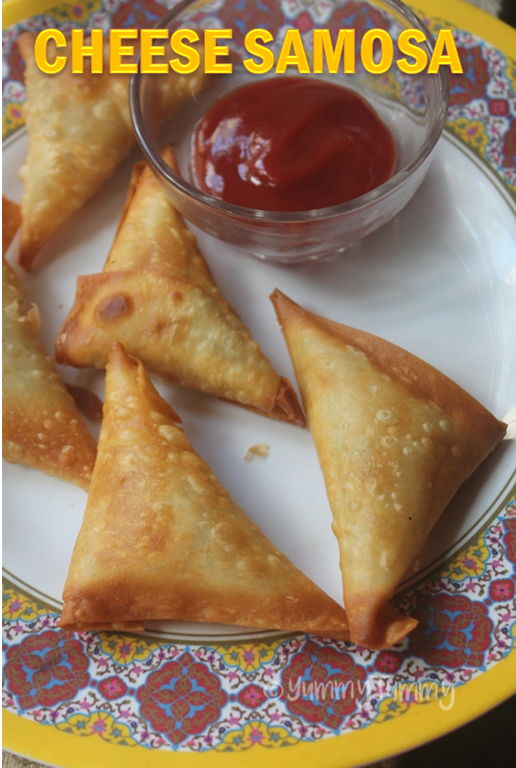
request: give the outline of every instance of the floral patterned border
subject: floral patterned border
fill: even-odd
[[[453,34],[464,71],[462,75],[450,75],[450,101],[446,129],[466,145],[499,176],[506,187],[516,200],[516,60],[504,56],[500,51],[471,34],[462,30],[454,30]],[[425,18],[424,14],[419,14],[425,24],[435,33],[444,28],[449,29],[451,25],[443,20]]]
[[[421,586],[401,596],[397,606],[418,618],[420,623],[411,636],[388,651],[374,652],[345,643],[304,636],[240,643],[202,644],[165,643],[142,637],[107,633],[71,633],[58,629],[58,615],[6,581],[3,596],[4,640],[4,707],[25,718],[82,737],[94,735],[115,745],[196,752],[240,752],[258,744],[271,748],[318,740],[387,721],[426,701],[441,699],[444,707],[454,688],[467,682],[504,658],[514,647],[516,636],[515,570],[516,566],[516,505],[513,499],[474,544]],[[465,31],[454,31],[465,74],[452,77],[451,100],[447,127],[497,174],[507,189],[516,196],[516,63]],[[81,0],[73,5],[63,5],[4,31],[3,130],[4,138],[21,126],[24,95],[22,63],[14,43],[21,29],[126,26],[151,26],[166,10],[154,0]],[[307,0],[285,0],[286,13],[304,31],[307,27]],[[329,0],[313,0],[320,14],[330,13]],[[425,19],[432,29],[451,26],[439,20]],[[260,2],[261,11],[267,13],[267,0]],[[350,14],[357,4],[349,0]]]
[[[451,82],[450,105],[446,127],[483,160],[501,179],[505,186],[516,199],[516,60],[505,56],[493,46],[465,31],[455,29],[453,33],[464,70],[463,75],[450,75]],[[23,64],[16,45],[16,40],[21,30],[38,30],[48,27],[56,27],[66,32],[75,27],[107,29],[111,26],[119,28],[153,26],[175,2],[159,3],[155,0],[138,0],[134,3],[123,0],[80,0],[73,4],[58,5],[49,12],[12,26],[3,32],[3,139],[23,125],[22,105],[25,98],[23,79]],[[302,34],[310,35],[313,24],[312,17],[330,25],[354,25],[363,32],[370,21],[362,18],[357,1],[352,0],[333,12],[331,0],[283,0],[285,17],[299,29]],[[245,13],[256,18],[261,25],[277,35],[283,21],[265,0],[247,0]],[[453,26],[445,20],[429,18],[420,12],[420,17],[434,33]],[[232,0],[236,9],[243,0]],[[384,26],[381,19],[375,21],[376,25]]]
[[[512,500],[481,536],[440,573],[429,579],[423,586],[404,595],[397,605],[421,622],[408,638],[387,651],[374,652],[348,643],[303,636],[242,643],[203,644],[161,643],[141,637],[108,633],[75,633],[58,630],[58,614],[47,610],[9,583],[4,583],[3,606],[4,628],[4,707],[35,721],[80,736],[96,735],[116,745],[191,751],[240,751],[258,744],[272,748],[315,740],[363,728],[399,716],[415,705],[441,698],[445,707],[455,689],[498,662],[513,649],[516,638],[515,572],[516,568],[516,499]]]

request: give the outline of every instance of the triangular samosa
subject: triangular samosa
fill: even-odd
[[[57,48],[49,42],[49,60],[56,55],[67,55],[66,67],[57,74],[44,74],[37,65],[33,54],[37,33],[23,32],[18,39],[19,48],[26,65],[25,77],[26,95],[24,111],[29,137],[28,159],[19,173],[25,185],[22,203],[22,226],[19,263],[25,269],[29,270],[39,250],[56,229],[95,194],[134,145],[135,137],[130,116],[128,94],[130,74],[111,74],[109,70],[109,42],[105,39],[103,74],[92,74],[89,59],[85,61],[84,74],[73,74],[71,64],[71,44],[69,38],[66,48]],[[168,114],[200,89],[207,79],[202,66],[190,75],[181,75],[172,71],[158,80]]]
[[[345,602],[352,641],[373,649],[387,648],[407,634],[418,623],[387,605],[397,586],[414,564],[425,544],[428,534],[457,490],[505,435],[506,426],[455,383],[431,366],[398,347],[375,336],[313,315],[276,290],[272,297],[294,367],[324,478],[333,516],[333,529],[339,543]]]
[[[53,360],[45,354],[39,340],[40,321],[37,308],[27,306],[23,297],[21,285],[13,270],[2,258],[2,333],[3,355],[2,389],[3,413],[3,456],[8,462],[24,464],[73,482],[84,489],[88,489],[96,454],[96,444],[80,417],[73,400],[56,372]]]
[[[146,164],[138,164],[135,168],[128,198],[116,238],[102,273],[79,277],[75,302],[56,341],[56,358],[59,362],[81,367],[104,368],[112,341],[119,341],[144,364],[147,370],[169,382],[200,390],[278,419],[304,425],[304,418],[295,394],[288,380],[278,375],[233,309],[223,298],[213,280],[193,234],[188,230],[182,217],[168,200],[158,180]],[[170,165],[175,162],[170,148],[163,157]]]
[[[144,621],[152,619],[231,623],[236,625],[346,637],[345,610],[306,577],[280,552],[234,502],[206,464],[194,451],[184,433],[176,424],[180,418],[155,390],[140,362],[128,355],[120,343],[113,344],[107,365],[104,413],[98,455],[82,526],[75,546],[65,587],[61,627],[71,629],[121,628],[142,629]]]

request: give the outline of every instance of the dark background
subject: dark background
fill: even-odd
[[[396,761],[396,768],[510,768],[516,765],[516,695],[506,702],[474,721],[446,736],[398,757]]]
[[[501,11],[499,15],[500,19],[509,24],[516,27],[516,0],[502,0]]]

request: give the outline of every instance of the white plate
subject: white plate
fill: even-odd
[[[313,312],[382,336],[431,363],[466,389],[498,417],[512,423],[509,434],[513,436],[516,401],[516,219],[513,206],[464,148],[446,137],[441,140],[429,176],[410,204],[393,222],[333,260],[293,268],[261,263],[196,231],[202,249],[221,291],[247,324],[279,372],[295,381],[288,356],[268,295],[276,287]],[[189,439],[242,507],[304,572],[337,600],[342,600],[337,546],[329,525],[331,517],[310,433],[248,413],[198,393],[160,385],[160,389],[182,416]],[[84,492],[24,467],[5,465],[4,470],[4,567],[11,577],[44,595],[52,605],[58,606],[85,500]],[[131,164],[128,160],[106,187],[46,245],[33,275],[21,274],[30,298],[41,308],[43,342],[49,354],[74,297],[76,275],[101,271],[113,238],[126,190]],[[465,486],[436,527],[422,559],[423,572],[452,555],[483,525],[505,492],[515,466],[514,443],[505,442]],[[4,192],[19,201],[22,188],[17,175],[26,153],[26,133],[21,131],[4,148]],[[103,375],[59,367],[64,380],[93,388],[102,396]],[[243,462],[249,447],[263,441],[271,447],[269,458]],[[17,240],[7,255],[15,266]],[[223,629],[224,635],[242,634]]]
[[[516,465],[516,204],[501,179],[501,140],[497,118],[485,116],[497,93],[514,94],[509,62],[499,50],[461,30],[459,37],[468,54],[468,72],[489,59],[489,81],[482,96],[454,109],[449,132],[440,140],[431,170],[410,205],[387,226],[334,260],[290,268],[258,262],[197,232],[202,249],[221,291],[252,331],[280,374],[294,376],[269,297],[275,286],[312,311],[377,334],[418,355],[459,383],[509,426],[507,438],[461,489],[431,535],[418,576],[400,587],[398,598],[407,610],[414,606],[427,633],[423,645],[408,638],[389,652],[374,653],[350,645],[212,626],[153,623],[145,636],[85,633],[77,636],[57,630],[63,584],[87,497],[80,489],[22,466],[4,465],[4,668],[5,746],[36,759],[69,768],[151,766],[197,762],[218,767],[234,753],[239,765],[280,767],[291,754],[275,746],[292,746],[296,764],[351,767],[418,745],[463,723],[514,692],[516,627],[510,601],[503,594],[514,577],[514,506],[510,504]],[[335,599],[342,600],[337,545],[330,529],[331,515],[310,434],[197,393],[159,385],[160,390],[182,416],[189,439],[244,510],[296,564]],[[47,244],[33,275],[20,275],[42,315],[44,344],[49,353],[74,296],[76,275],[102,270],[124,201],[134,154],[100,193]],[[171,715],[160,722],[143,716],[137,696],[177,658],[188,668],[187,679],[206,680],[223,692],[208,714],[202,709],[177,741],[170,735]],[[307,679],[312,682],[320,660],[329,659],[344,681],[349,668],[362,675],[363,687],[345,715],[332,722],[334,702],[294,701],[280,694],[289,672],[312,653]],[[512,39],[503,26],[450,1],[422,0],[432,14],[451,14],[456,22],[510,51]],[[22,190],[17,173],[26,156],[26,133],[20,132],[4,143],[4,194],[19,202]],[[66,697],[30,682],[35,658],[50,678],[62,669],[52,650],[57,644],[72,673]],[[60,368],[64,380],[91,387],[102,396],[103,374]],[[271,455],[244,462],[249,446],[267,442]],[[437,684],[433,703],[419,706],[420,683]],[[409,703],[396,697],[396,684],[417,685]],[[17,80],[8,81],[8,108],[20,102]],[[477,139],[489,142],[482,162],[468,149]],[[438,640],[429,639],[436,613],[444,619]],[[454,615],[470,611],[471,623],[456,627]],[[15,266],[18,239],[14,240],[7,259]],[[108,14],[126,13],[127,5],[114,3]],[[28,25],[45,26],[43,17],[35,17]],[[47,27],[65,22],[48,15]]]

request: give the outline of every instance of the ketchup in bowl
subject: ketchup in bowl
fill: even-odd
[[[232,91],[211,107],[198,123],[192,139],[192,171],[195,185],[207,194],[224,201],[257,210],[291,212],[318,209],[340,204],[358,197],[381,185],[392,175],[395,159],[395,146],[392,134],[368,102],[351,90],[325,81],[296,77],[276,77],[255,82]]]

